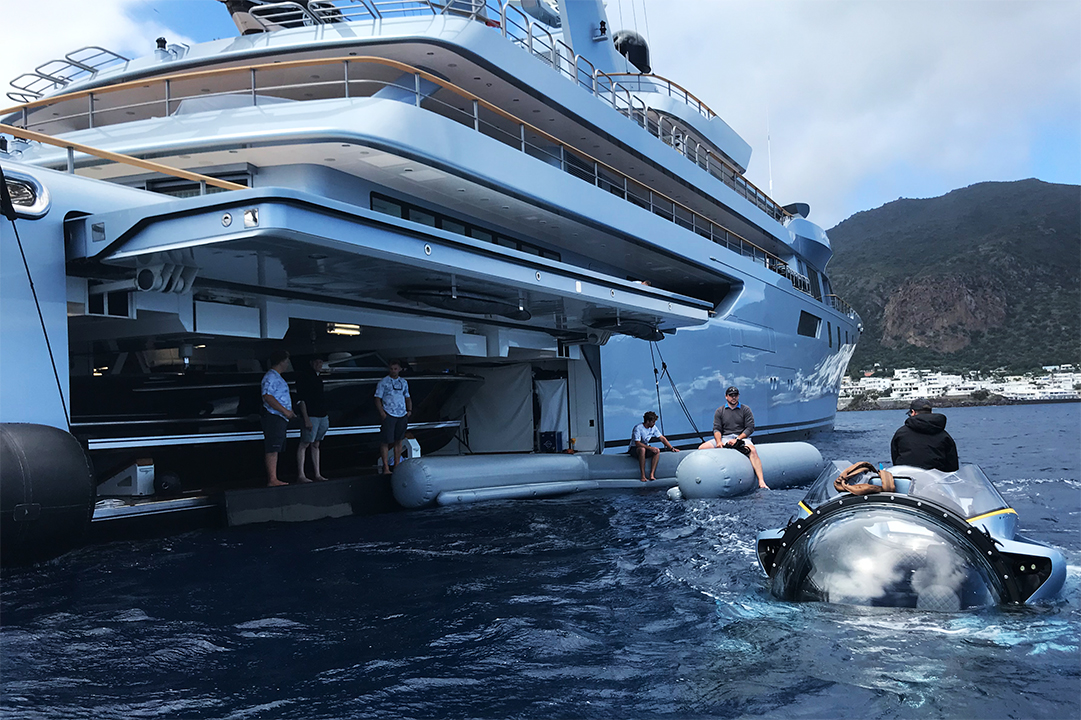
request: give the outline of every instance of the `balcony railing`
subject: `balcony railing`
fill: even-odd
[[[263,64],[192,72],[119,84],[93,91],[84,91],[50,97],[3,111],[21,116],[25,124],[41,129],[61,128],[66,131],[172,115],[188,100],[216,97],[237,98],[253,107],[268,101],[371,97],[384,90],[392,90],[400,99],[445,117],[558,168],[748,258],[791,281],[794,288],[811,295],[808,279],[792,269],[785,261],[681,203],[463,89],[413,66],[384,58],[348,57]],[[84,151],[68,149],[67,170],[74,171],[74,153]],[[207,84],[219,89],[215,92],[205,92]],[[0,125],[0,133],[9,129]]]
[[[836,295],[828,294],[823,297],[824,304],[853,319],[857,319],[858,315],[848,302]]]

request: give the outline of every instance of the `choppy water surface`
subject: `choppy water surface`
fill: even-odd
[[[0,590],[0,713],[17,718],[334,718],[367,717],[592,718],[643,717],[1075,718],[1079,716],[1081,507],[1079,404],[946,410],[964,462],[977,461],[1020,514],[1022,532],[1061,548],[1070,563],[1065,592],[1057,604],[950,614],[813,604],[787,605],[771,599],[752,552],[756,531],[785,523],[805,491],[796,489],[725,500],[671,503],[662,492],[602,493],[536,501],[512,501],[293,525],[196,532],[164,540],[117,543],[86,548],[32,570],[7,575]],[[905,416],[900,412],[840,413],[835,433],[814,438],[826,459],[888,461],[888,439]]]

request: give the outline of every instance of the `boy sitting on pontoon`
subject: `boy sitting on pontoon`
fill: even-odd
[[[658,416],[652,411],[647,411],[643,416],[643,422],[636,425],[632,431],[628,454],[638,458],[641,472],[640,480],[644,482],[656,480],[655,472],[659,462],[660,449],[649,444],[652,439],[659,439],[671,452],[680,452],[677,448],[673,447],[655,426]],[[652,455],[652,464],[649,477],[646,477],[645,468],[645,462],[647,454]]]

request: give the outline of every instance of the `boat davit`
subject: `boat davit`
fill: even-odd
[[[1033,603],[1055,597],[1064,585],[1066,562],[1059,551],[1016,533],[1018,517],[978,466],[969,464],[952,473],[900,465],[879,471],[866,462],[850,466],[834,461],[820,475],[799,505],[799,514],[784,527],[758,534],[757,559],[770,579],[771,593],[779,599],[953,611],[1002,603]]]

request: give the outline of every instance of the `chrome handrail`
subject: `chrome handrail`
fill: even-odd
[[[641,84],[643,79],[648,79],[652,81],[660,81],[667,89],[669,96],[682,101],[689,106],[695,109],[709,121],[718,115],[704,102],[677,83],[662,76],[655,74],[623,73],[608,73],[612,77],[624,77],[637,80],[640,92],[642,89]],[[655,82],[647,92],[659,92],[658,86]],[[680,92],[673,92],[674,88]]]

